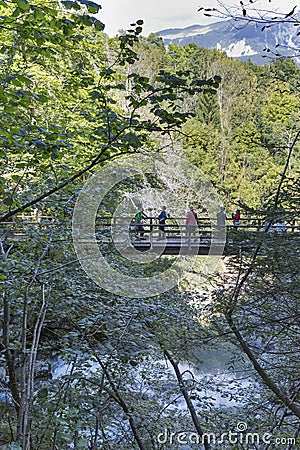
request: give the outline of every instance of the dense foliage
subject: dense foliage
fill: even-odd
[[[192,433],[188,448],[198,448],[205,433],[214,433],[217,439],[235,428],[238,422],[246,422],[251,431],[272,434],[272,445],[258,448],[275,448],[275,437],[298,439],[299,427],[299,296],[298,251],[296,238],[270,234],[251,243],[253,252],[242,253],[225,260],[227,269],[217,279],[208,279],[205,291],[197,289],[202,265],[191,267],[184,284],[156,298],[126,298],[107,293],[86,276],[79,265],[71,240],[71,220],[75,199],[85,180],[107,161],[145,150],[171,152],[175,141],[181,145],[184,156],[209,176],[228,209],[242,206],[244,213],[269,209],[269,217],[286,208],[289,220],[297,219],[299,152],[298,134],[300,110],[299,69],[293,62],[279,59],[262,67],[230,59],[218,51],[209,51],[194,45],[165,47],[158,36],[142,37],[142,19],[127,31],[110,40],[105,34],[104,24],[98,19],[99,5],[91,1],[0,0],[1,59],[0,64],[0,122],[1,302],[0,447],[19,449],[141,449],[182,448],[181,442],[168,436],[164,443],[165,431]],[[252,448],[250,443],[223,443],[214,448]],[[216,353],[225,378],[209,365]],[[142,265],[139,276],[151,273],[151,266]],[[169,262],[162,257],[156,270],[163,270]],[[122,259],[112,253],[115,264],[123,264]],[[107,209],[114,210],[114,201],[108,199]],[[211,448],[207,437],[203,447]]]

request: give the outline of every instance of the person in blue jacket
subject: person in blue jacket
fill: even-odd
[[[165,206],[163,206],[162,210],[158,217],[159,223],[159,239],[164,239],[165,235],[165,226],[166,220],[168,216],[166,211],[167,207]]]

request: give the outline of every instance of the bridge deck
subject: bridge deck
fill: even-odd
[[[169,255],[186,254],[197,254],[201,255],[214,254],[220,254],[225,246],[225,253],[229,253],[231,248],[238,244],[249,248],[253,247],[255,238],[265,233],[263,218],[256,217],[241,219],[241,224],[237,229],[230,223],[220,232],[216,226],[216,219],[211,219],[206,217],[198,218],[198,224],[190,238],[186,233],[184,218],[169,218],[164,226],[164,238],[159,238],[160,227],[156,218],[151,217],[143,221],[143,230],[139,230],[129,217],[105,217],[96,217],[95,238],[100,245],[111,243],[120,248],[125,248],[128,252],[136,250],[143,252],[150,250],[159,254]],[[1,223],[0,238],[5,238],[11,240],[21,240],[29,238],[26,228],[28,226],[43,229],[54,225],[54,219],[50,216],[36,220],[31,217],[26,219],[22,218],[16,222]],[[300,238],[300,223],[294,219],[287,223],[285,231],[273,225],[267,234],[270,237],[282,236]],[[82,242],[87,240],[82,234]],[[64,224],[60,223],[55,226]]]
[[[159,240],[146,238],[146,239],[137,240],[133,240],[132,243],[133,248],[139,251],[144,252],[149,250],[156,253],[166,255],[179,255],[177,254],[186,255],[198,253],[196,254],[201,255],[206,255],[209,253],[214,254],[218,254],[222,253],[224,248],[225,242],[221,240],[217,241],[214,241],[213,246],[211,246],[212,243],[210,238],[202,239],[193,239],[190,241],[187,239],[182,239],[179,237],[168,237],[164,240]]]

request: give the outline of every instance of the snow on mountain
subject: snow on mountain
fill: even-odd
[[[216,44],[216,48],[226,53],[228,57],[237,58],[248,56],[257,55],[257,52],[251,47],[252,46],[247,44],[245,38],[234,43],[232,43],[226,48],[222,48],[221,42]]]
[[[178,29],[175,29],[165,30],[166,32],[170,31],[170,34],[164,34],[163,38],[171,40],[185,38],[190,38],[194,36],[203,35],[213,31],[213,28],[209,26],[205,27],[199,26],[195,25],[197,26],[192,26],[181,30],[177,32]],[[162,33],[163,32],[159,32],[158,34]]]
[[[256,63],[263,64],[269,60],[263,56],[273,57],[275,52],[285,56],[294,56],[297,63],[300,64],[300,36],[297,35],[297,28],[291,23],[279,23],[265,28],[261,25],[247,22],[243,23],[228,21],[222,21],[206,25],[194,25],[181,29],[178,28],[163,30],[156,33],[163,38],[165,44],[176,43],[182,46],[189,43],[194,43],[202,47],[210,49],[216,48],[224,52],[230,57],[246,60],[251,60]],[[270,51],[266,51],[267,47]]]

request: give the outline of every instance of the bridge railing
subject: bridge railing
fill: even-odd
[[[141,230],[138,230],[134,218],[127,216],[114,216],[107,214],[108,215],[96,217],[96,223],[95,232],[101,235],[110,235],[119,231],[129,232],[133,235],[138,233],[141,234]],[[54,217],[50,216],[40,216],[36,217],[23,215],[16,217],[12,222],[0,223],[0,234],[6,233],[17,236],[18,234],[23,235],[26,233],[26,227],[37,227],[42,229],[53,225],[54,221]],[[225,230],[229,232],[233,230],[238,231],[243,231],[251,233],[264,232],[265,216],[256,216],[241,218],[239,227],[234,226],[232,220],[227,220]],[[169,217],[164,225],[164,235],[169,238],[187,234],[186,233],[185,217]],[[198,223],[195,232],[201,237],[210,237],[214,231],[218,231],[216,218],[202,217],[198,217]],[[160,230],[160,226],[158,218],[154,216],[146,217],[142,222],[144,237],[154,236],[158,235]],[[296,233],[300,232],[300,220],[294,217],[285,222],[287,233]],[[64,226],[65,219],[59,217],[58,222],[55,226]],[[273,224],[269,231],[278,231],[281,230]]]
[[[101,231],[116,231],[125,227],[128,230],[132,232],[139,232],[138,225],[131,217],[121,216],[107,216],[105,217],[98,217],[96,221],[96,230]],[[241,219],[238,227],[234,226],[233,222],[228,220],[225,227],[226,230],[240,230],[252,232],[258,232],[265,231],[265,218],[255,217]],[[178,235],[186,233],[185,217],[169,217],[163,227],[166,236]],[[195,229],[200,235],[207,235],[214,231],[218,230],[216,218],[203,217],[199,217]],[[141,224],[145,235],[154,232],[159,232],[161,225],[156,217],[150,217],[143,219]],[[295,220],[285,223],[286,231],[291,232],[295,232],[300,231],[300,223]],[[281,229],[274,224],[270,229],[270,231],[275,231]]]

